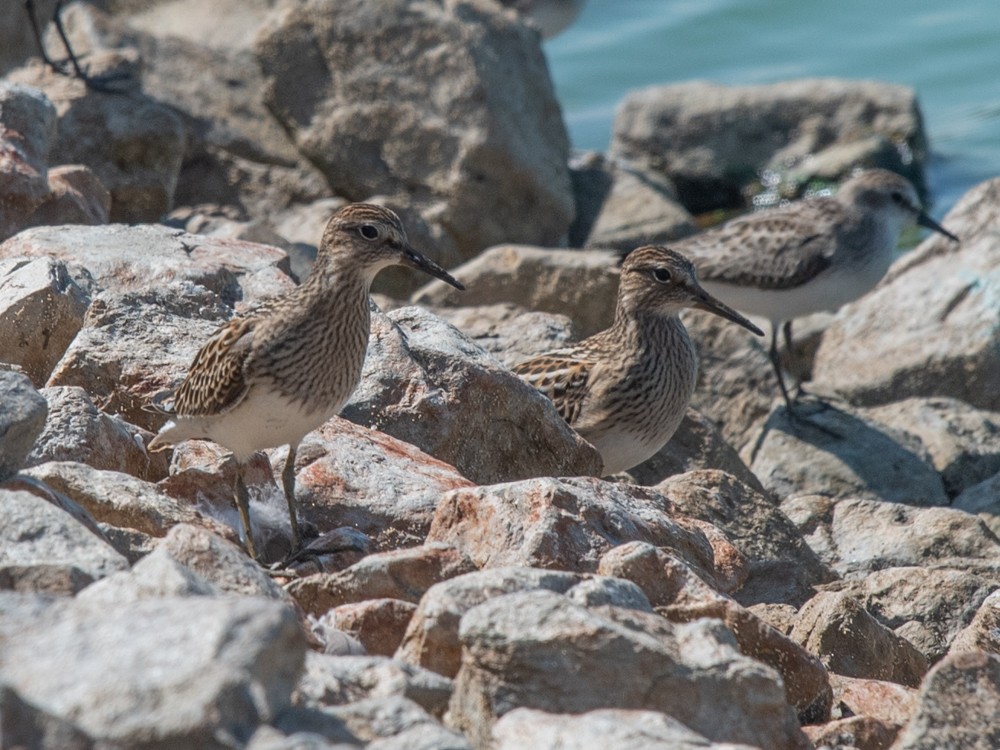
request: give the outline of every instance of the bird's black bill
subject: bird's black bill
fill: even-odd
[[[464,285],[449,274],[440,266],[410,247],[404,251],[404,258],[407,264],[447,283],[460,291],[465,291]]]
[[[947,230],[922,211],[917,214],[916,224],[925,227],[941,234],[956,242],[960,242],[959,238]]]
[[[731,308],[702,290],[701,299],[693,305],[694,308],[710,312],[740,325],[758,336],[764,336],[764,332],[745,317]]]

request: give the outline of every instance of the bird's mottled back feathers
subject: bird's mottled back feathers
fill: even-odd
[[[534,358],[516,365],[513,370],[523,379],[552,401],[561,417],[571,426],[575,424],[579,418],[584,400],[587,395],[592,365],[585,359],[578,359],[553,353]]]
[[[184,380],[178,388],[173,398],[173,412],[180,416],[203,416],[221,414],[236,406],[245,396],[249,387],[244,374],[244,365],[250,352],[255,316],[233,318],[217,330],[198,352]]]

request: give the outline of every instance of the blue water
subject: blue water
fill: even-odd
[[[628,91],[645,86],[699,79],[734,85],[768,83],[803,77],[833,77],[880,80],[908,85],[916,89],[932,149],[927,178],[934,200],[933,215],[942,216],[972,185],[1000,174],[1000,2],[994,0],[612,0],[590,0],[574,25],[546,44],[546,53],[574,148],[607,150],[616,106]]]

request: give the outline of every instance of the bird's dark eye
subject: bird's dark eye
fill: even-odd
[[[652,274],[655,280],[662,283],[666,283],[670,281],[672,277],[671,272],[666,268],[662,267],[653,268]]]
[[[905,205],[905,200],[903,194],[897,191],[891,192],[891,197],[892,201],[898,205]]]
[[[371,241],[378,239],[380,232],[376,226],[369,224],[364,224],[360,226],[359,231],[360,235],[365,239]]]

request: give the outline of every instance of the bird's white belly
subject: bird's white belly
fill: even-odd
[[[677,419],[673,419],[654,435],[641,434],[623,429],[605,432],[600,436],[589,437],[582,435],[591,442],[601,455],[604,465],[603,472],[605,476],[628,470],[642,463],[657,453],[671,438],[679,425],[684,413],[683,410]]]
[[[702,281],[702,285],[709,293],[743,313],[763,317],[773,321],[785,321],[822,311],[832,311],[862,296],[873,288],[886,272],[888,264],[868,264],[849,273],[831,271],[820,275],[800,286],[787,289],[764,289],[712,281]]]
[[[288,444],[297,444],[304,435],[318,427],[339,411],[340,405],[335,408],[318,411],[308,408],[300,401],[294,401],[258,386],[252,389],[238,406],[225,414],[202,421],[204,436],[232,451],[238,460],[247,458],[256,451]]]

